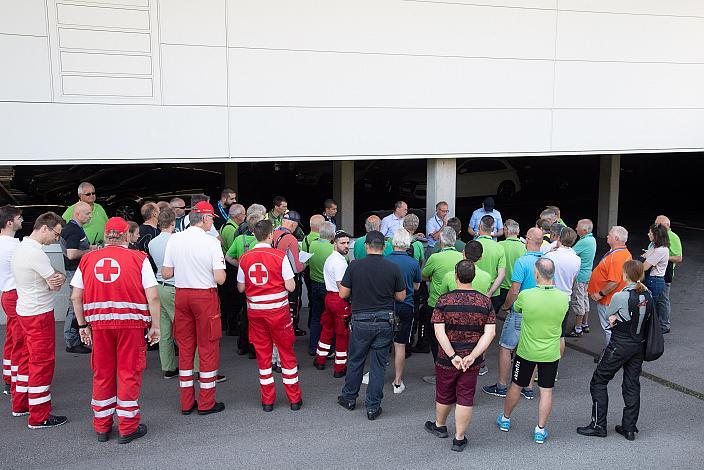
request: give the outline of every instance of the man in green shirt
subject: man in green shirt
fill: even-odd
[[[423,306],[420,312],[420,320],[422,327],[422,333],[412,351],[426,353],[430,350],[433,354],[434,361],[437,357],[438,345],[431,324],[432,312],[437,302],[444,276],[449,272],[453,272],[457,263],[463,259],[463,255],[454,248],[456,240],[456,232],[448,226],[441,228],[439,241],[441,251],[430,256],[422,270],[422,279],[430,282],[429,296],[427,304]]]
[[[365,235],[355,240],[353,250],[354,259],[364,259],[367,255],[365,245],[366,235]],[[375,215],[370,215],[365,222],[365,230],[368,234],[371,231],[380,231],[381,219]],[[390,242],[386,240],[384,249],[382,254],[385,256],[389,255],[393,250]]]
[[[519,238],[520,228],[519,223],[512,219],[507,219],[504,224],[504,231],[506,238],[498,243],[503,248],[506,262],[506,268],[504,280],[500,284],[500,291],[499,298],[502,305],[511,286],[511,280],[513,267],[517,259],[524,255],[526,252],[525,242]]]
[[[483,245],[476,240],[472,240],[465,245],[463,252],[464,258],[475,263],[475,276],[472,282],[473,289],[485,295],[486,295],[491,285],[491,276],[487,273],[476,266],[476,263],[481,259],[483,251]],[[457,289],[458,287],[454,270],[444,275],[440,289],[440,295]]]
[[[245,219],[245,214],[246,212],[244,206],[240,204],[232,204],[229,208],[228,214],[228,219],[220,229],[220,235],[223,241],[223,249],[224,253],[227,253],[235,238],[236,231]]]
[[[576,231],[580,238],[573,247],[574,252],[580,257],[581,264],[573,287],[570,305],[571,309],[571,314],[575,315],[575,325],[573,331],[567,333],[567,337],[581,337],[583,331],[588,333],[590,329],[588,323],[588,315],[590,307],[589,299],[587,288],[591,277],[597,246],[596,240],[592,234],[593,228],[593,222],[589,219],[580,219],[577,224]]]
[[[272,222],[274,229],[278,228],[281,224],[282,216],[288,211],[287,204],[287,200],[282,196],[277,196],[273,198],[273,208],[265,214],[264,219]],[[299,241],[303,240],[305,234],[299,225],[293,234]]]
[[[479,236],[477,239],[483,246],[483,254],[481,260],[477,261],[477,266],[481,269],[490,274],[492,278],[492,284],[487,294],[491,299],[496,313],[503,302],[499,299],[501,285],[504,280],[506,272],[506,258],[504,250],[492,237],[495,222],[493,217],[487,214],[481,218],[479,225]]]
[[[420,266],[422,266],[426,256],[424,255],[425,249],[419,238],[425,236],[421,233],[416,233],[420,221],[417,215],[413,214],[408,214],[404,217],[403,224],[403,228],[406,229],[412,238],[411,248],[412,252],[411,256],[419,262]],[[414,293],[414,299],[417,297]]]
[[[520,399],[522,388],[530,385],[534,369],[538,367],[538,383],[540,391],[538,422],[534,432],[535,443],[544,443],[548,436],[545,426],[552,407],[552,394],[560,357],[560,339],[562,331],[562,322],[569,307],[569,296],[555,287],[553,280],[555,272],[554,263],[548,257],[536,260],[534,273],[537,281],[536,287],[522,291],[513,306],[514,311],[522,314],[520,337],[513,364],[512,381],[505,400],[503,413],[499,414],[496,423],[500,430],[506,432],[510,431],[510,415]]]
[[[83,182],[79,184],[78,191],[79,201],[88,203],[92,209],[92,219],[82,227],[88,239],[89,244],[94,245],[104,242],[104,235],[105,225],[108,219],[108,217],[103,207],[99,204],[95,202],[96,198],[96,193],[95,188],[90,182]],[[75,204],[68,207],[63,214],[62,217],[67,223],[72,219],[75,206]]]
[[[319,230],[320,238],[311,242],[308,252],[313,256],[306,262],[310,270],[311,288],[309,292],[309,329],[310,333],[309,344],[309,355],[315,356],[322,329],[322,326],[320,322],[324,306],[325,297],[327,293],[324,277],[323,270],[325,262],[334,249],[332,242],[335,235],[335,226],[330,222],[323,221],[320,225]]]
[[[305,235],[300,246],[302,251],[309,253],[311,243],[320,238],[319,229],[320,231],[320,226],[325,220],[321,214],[312,215],[309,221],[310,230],[309,234]],[[306,287],[306,291],[308,295],[308,308],[310,308],[311,294],[312,286],[311,288],[310,269],[307,264],[302,274],[303,280]],[[309,314],[308,326],[310,329],[310,316]]]
[[[682,244],[679,236],[671,230],[671,224],[669,218],[663,215],[656,217],[655,223],[664,225],[668,231],[668,237],[670,242],[668,264],[665,275],[665,286],[656,304],[656,309],[659,318],[661,329],[664,333],[670,333],[670,317],[671,313],[670,290],[676,265],[682,262],[683,256]]]

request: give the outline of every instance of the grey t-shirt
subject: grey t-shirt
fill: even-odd
[[[645,252],[644,256],[647,262],[649,262],[652,266],[650,273],[651,276],[664,276],[666,270],[669,257],[669,247],[651,247]]]
[[[148,251],[152,258],[157,268],[156,275],[157,282],[165,282],[162,276],[161,271],[163,265],[166,247],[168,241],[172,233],[162,231],[159,235],[150,241],[148,245]],[[172,285],[172,280],[170,280],[165,283]]]

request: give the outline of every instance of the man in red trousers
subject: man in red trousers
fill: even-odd
[[[142,379],[142,372],[146,367],[146,345],[144,341],[144,329],[149,328],[147,338],[150,345],[158,343],[160,336],[159,327],[160,307],[156,280],[146,253],[128,249],[129,223],[120,217],[113,217],[106,222],[104,239],[107,247],[86,254],[82,257],[71,283],[73,290],[71,297],[82,343],[93,346],[91,364],[93,371],[93,390],[91,403],[94,415],[93,424],[100,443],[109,440],[113,424],[113,414],[118,414],[119,444],[126,444],[145,435],[147,431],[146,425],[140,423],[140,408],[138,402]]]

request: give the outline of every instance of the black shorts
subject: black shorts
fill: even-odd
[[[399,323],[398,329],[394,333],[393,341],[396,343],[410,345],[412,328],[414,316],[414,309],[411,305],[405,304],[397,304],[395,313],[398,317]]]
[[[566,312],[561,325],[562,330],[561,337],[563,338],[567,336],[567,335],[570,331],[568,328],[568,321],[567,321],[569,314],[569,309],[568,312]]]
[[[557,374],[559,360],[552,362],[534,362],[526,360],[516,354],[514,359],[512,373],[512,382],[521,387],[529,387],[536,365],[538,370],[538,386],[541,388],[553,388]]]

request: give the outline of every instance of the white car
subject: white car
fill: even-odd
[[[456,183],[456,198],[464,198],[486,196],[495,196],[500,199],[507,200],[511,199],[521,188],[517,172],[504,158],[472,158],[458,161]],[[426,199],[426,182],[417,175],[408,175],[400,185],[400,194],[403,198]]]

